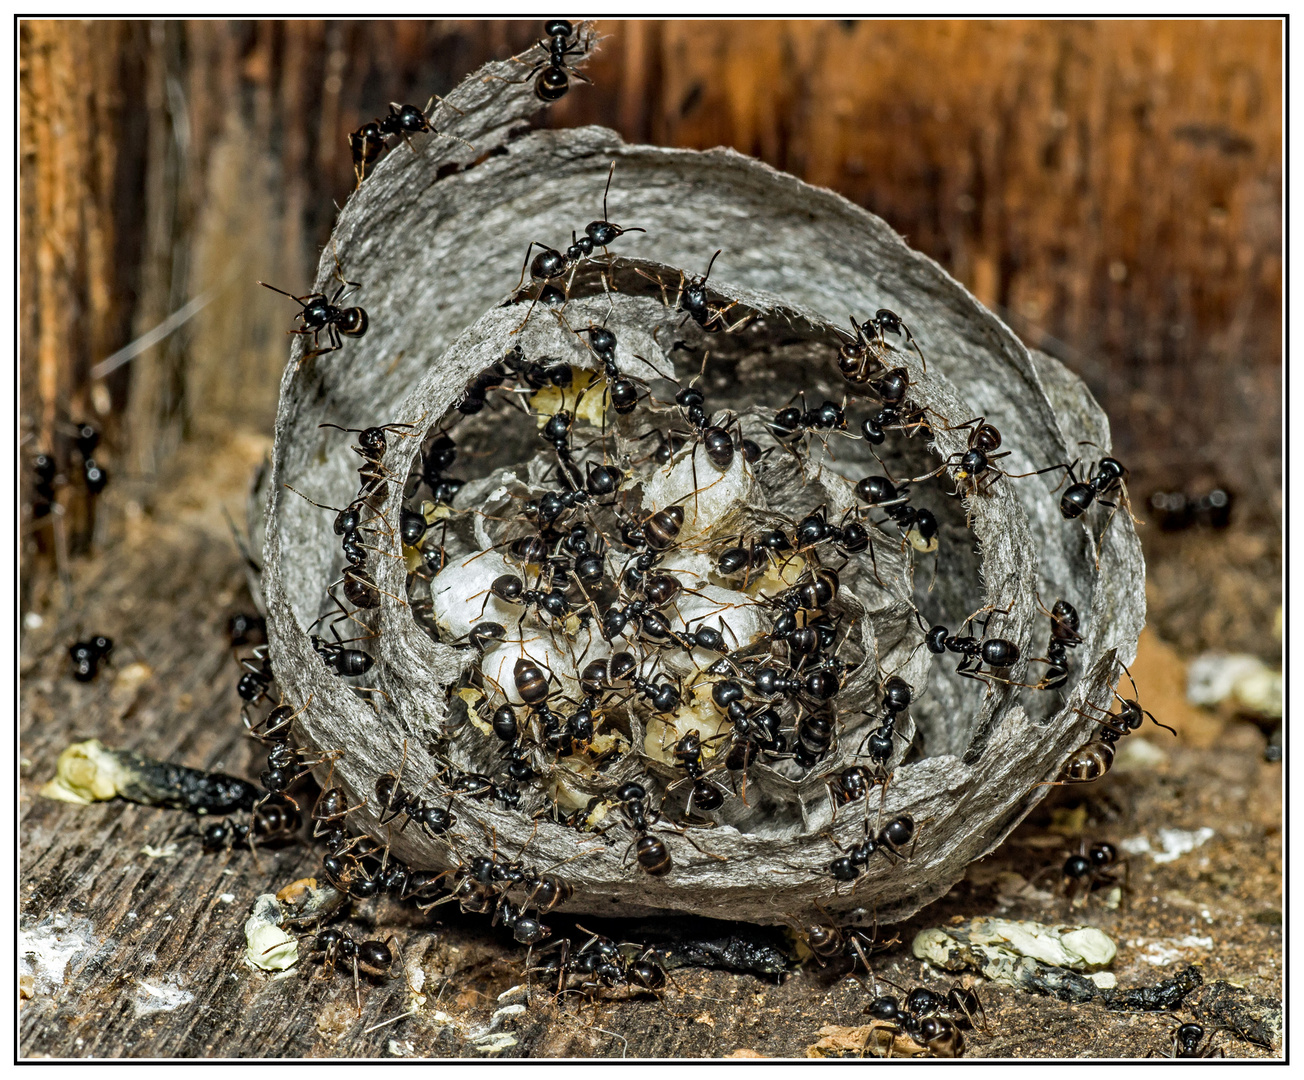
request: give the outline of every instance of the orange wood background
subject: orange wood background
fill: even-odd
[[[587,71],[596,86],[577,85],[545,121],[556,126],[605,123],[632,140],[696,147],[730,145],[866,205],[951,271],[1030,342],[1058,356],[1086,378],[1113,418],[1116,444],[1141,489],[1219,479],[1242,492],[1245,511],[1269,523],[1279,519],[1281,470],[1282,28],[1278,21],[601,22],[602,49]],[[541,33],[541,22],[23,22],[20,27],[20,342],[23,453],[66,448],[65,421],[91,418],[104,427],[115,479],[146,486],[179,443],[220,441],[236,430],[269,431],[292,311],[256,295],[255,278],[303,288],[353,178],[345,135],[397,99],[423,104],[484,61],[522,50]],[[219,296],[198,318],[103,381],[89,378],[90,367],[208,288]]]

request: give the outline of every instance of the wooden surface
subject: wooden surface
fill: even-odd
[[[1254,514],[1275,520],[1279,470],[1282,141],[1281,24],[1270,21],[803,21],[705,22],[601,21],[604,43],[590,70],[594,86],[576,85],[546,121],[559,126],[601,122],[630,140],[691,147],[732,146],[867,206],[945,267],[1029,340],[1082,374],[1120,428],[1115,441],[1143,485],[1219,477],[1251,495]],[[538,39],[540,22],[30,22],[21,25],[21,335],[24,436],[43,449],[62,438],[58,421],[93,416],[108,429],[106,453],[120,475],[149,480],[180,437],[269,424],[292,310],[253,281],[302,288],[353,181],[345,135],[398,99],[423,104],[489,59],[509,56]],[[90,367],[210,288],[217,298],[185,328],[102,381],[89,378]],[[704,253],[729,241],[723,236],[703,239]]]
[[[24,946],[46,949],[22,992],[19,1051],[26,1057],[489,1055],[499,1035],[516,1040],[496,1053],[535,1056],[803,1056],[825,1027],[861,1025],[867,992],[840,967],[808,967],[779,986],[754,976],[690,969],[676,971],[664,1000],[554,1004],[538,993],[523,1014],[495,1017],[503,994],[522,982],[523,952],[474,919],[444,912],[438,922],[388,901],[362,903],[344,925],[356,936],[398,934],[413,978],[421,970],[428,1000],[421,1013],[376,1031],[367,1029],[409,1010],[403,979],[363,988],[364,1015],[357,1017],[348,980],[257,974],[243,965],[243,922],[255,898],[313,870],[321,854],[300,846],[277,853],[201,855],[186,815],[117,801],[80,808],[35,797],[67,743],[88,737],[174,761],[254,777],[260,768],[257,744],[244,735],[234,688],[237,670],[224,640],[226,617],[245,608],[241,568],[217,508],[235,504],[260,444],[247,442],[175,461],[152,508],[115,539],[114,558],[77,563],[70,592],[23,641],[20,808],[20,919]],[[1152,984],[1177,969],[1155,961],[1202,962],[1206,982],[1229,979],[1262,1004],[1281,994],[1281,766],[1262,763],[1262,734],[1180,705],[1183,666],[1170,650],[1151,641],[1135,669],[1146,705],[1184,732],[1179,743],[1160,731],[1142,733],[1159,756],[1141,769],[1116,768],[1103,784],[1061,794],[1057,808],[1039,813],[944,899],[898,929],[903,943],[874,961],[879,974],[905,985],[950,985],[909,957],[909,943],[920,928],[987,914],[1098,924],[1121,945],[1114,967],[1122,987]],[[1109,1013],[1099,1002],[1075,1006],[982,984],[993,1031],[969,1036],[973,1053],[994,1056],[1137,1056],[1167,1048],[1168,1015]],[[1061,899],[1000,900],[1012,872],[1031,878],[1058,865],[1079,836],[1111,840],[1205,827],[1215,832],[1198,850],[1165,864],[1133,856],[1129,908],[1069,910]],[[65,646],[80,633],[107,632],[118,640],[117,666],[85,685],[69,678]],[[1212,1026],[1213,991],[1206,986],[1180,1012]],[[1273,1052],[1224,1033],[1217,1038],[1230,1055],[1271,1056]],[[48,929],[57,922],[67,964],[50,963]],[[176,853],[160,859],[141,852],[172,844]],[[131,663],[148,663],[149,674],[135,682]]]

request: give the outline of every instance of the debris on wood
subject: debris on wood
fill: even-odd
[[[1115,1011],[1132,1010],[1155,1011],[1170,1011],[1178,1008],[1186,997],[1204,982],[1198,967],[1191,965],[1176,975],[1151,987],[1140,987],[1103,996],[1108,1010]]]
[[[296,925],[323,921],[339,910],[348,900],[348,895],[336,889],[328,882],[319,882],[317,878],[303,878],[290,883],[274,895],[280,906],[284,923]]]
[[[863,1057],[867,1052],[876,1057],[914,1057],[928,1055],[928,1050],[893,1024],[880,1021],[873,1021],[867,1025],[851,1027],[827,1025],[817,1029],[821,1039],[806,1048],[807,1058],[836,1058]]]
[[[224,814],[252,808],[260,793],[255,785],[227,774],[198,770],[161,761],[128,751],[108,749],[97,738],[69,745],[59,756],[55,776],[40,789],[39,794],[44,798],[84,805],[119,797],[142,804],[190,811],[197,814]]]
[[[246,947],[245,962],[250,968],[273,972],[286,971],[298,962],[298,941],[281,928],[284,918],[280,905],[273,894],[262,894],[256,899],[251,914],[245,923]]]
[[[926,929],[916,936],[911,949],[916,957],[949,971],[975,969],[993,982],[1073,1001],[1088,1001],[1115,985],[1115,976],[1100,970],[1113,962],[1118,947],[1102,930],[1087,926],[1051,926],[1031,921],[978,918],[958,926]],[[1084,977],[1080,972],[1094,973]]]
[[[1195,1016],[1207,1024],[1217,1024],[1240,1038],[1277,1050],[1281,1049],[1283,1036],[1283,1010],[1281,1001],[1258,996],[1244,988],[1222,980],[1206,985],[1190,1007]]]

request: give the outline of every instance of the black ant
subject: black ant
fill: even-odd
[[[639,389],[637,383],[622,373],[616,362],[617,339],[615,334],[604,326],[591,326],[578,331],[576,335],[587,335],[589,348],[602,363],[607,382],[606,393],[615,412],[619,415],[626,415],[634,410],[639,399]],[[589,228],[604,224],[594,222]]]
[[[313,500],[287,483],[286,488],[312,505],[336,512],[336,517],[333,523],[333,529],[336,535],[340,536],[350,562],[354,562],[349,545],[353,545],[361,548],[364,533],[378,534],[379,530],[370,527],[373,522],[379,521],[386,526],[386,531],[390,532],[383,516],[372,507],[366,498],[359,497],[344,508],[339,508]],[[373,548],[367,548],[364,550],[380,550]]]
[[[1065,490],[1060,502],[1060,512],[1067,521],[1082,517],[1094,502],[1112,508],[1097,543],[1096,564],[1098,568],[1105,533],[1121,502],[1134,523],[1142,524],[1132,512],[1126,485],[1128,471],[1117,459],[1106,457],[1085,471],[1081,482],[1074,473],[1079,462],[1050,466],[1040,472],[1061,468],[1065,469],[1065,479],[1075,481]],[[1108,501],[1103,496],[1116,493],[1119,502]]]
[[[1012,476],[993,465],[994,461],[1009,456],[1010,451],[996,453],[1002,442],[1002,437],[998,429],[993,425],[986,423],[984,417],[979,417],[951,429],[969,428],[967,451],[952,453],[937,469],[911,482],[916,482],[939,474],[947,468],[954,468],[953,477],[963,486],[965,495],[975,495],[985,492],[999,476]]]
[[[368,673],[374,664],[374,657],[362,650],[347,647],[353,642],[369,639],[365,637],[340,639],[333,623],[330,630],[337,640],[331,642],[316,634],[309,635],[312,646],[328,669],[338,676],[344,678],[356,677]],[[359,687],[355,686],[351,688],[360,693],[378,693],[387,698],[385,691],[371,687]]]
[[[655,609],[659,606],[649,599],[636,599],[621,607],[614,604],[603,613],[600,630],[605,641],[610,641],[626,635],[632,623],[645,638],[659,643],[675,639],[675,634],[665,616]],[[653,575],[654,582],[664,579],[675,580],[667,575]]]
[[[92,681],[98,673],[98,667],[101,662],[107,662],[114,648],[113,639],[103,635],[96,635],[88,640],[75,642],[68,650],[74,678],[82,683]]]
[[[574,379],[574,373],[570,365],[551,357],[542,357],[528,362],[520,345],[514,345],[504,355],[500,363],[531,391],[537,391],[550,386],[560,389],[570,388]]]
[[[550,701],[556,695],[550,685],[554,677],[552,673],[527,656],[516,659],[513,669],[513,685],[517,696],[539,722],[544,734],[544,744],[555,751],[562,747],[564,717],[551,708]],[[495,720],[505,726],[506,716],[500,709]],[[495,797],[499,797],[498,789],[491,784],[486,791]]]
[[[850,321],[855,333],[851,341],[842,341],[839,353],[839,368],[846,379],[854,384],[869,383],[876,373],[869,367],[870,363],[883,366],[881,351],[871,351],[871,342],[881,348],[886,344],[883,336],[886,331],[904,337],[906,343],[913,347],[920,358],[923,370],[927,372],[926,361],[913,335],[898,315],[888,309],[878,309],[874,317],[859,325],[853,316]],[[875,332],[872,339],[865,333],[871,326]],[[837,334],[844,335],[845,331],[838,329]]]
[[[545,38],[536,44],[547,54],[547,59],[539,63],[527,76],[525,82],[537,75],[534,89],[537,97],[544,102],[554,102],[565,96],[569,89],[569,77],[574,77],[586,83],[592,82],[567,62],[569,57],[583,55],[584,50],[576,40],[571,40],[575,32],[574,26],[567,20],[556,19],[545,22],[544,27]]]
[[[664,876],[672,870],[673,862],[669,850],[663,840],[650,834],[649,816],[651,812],[647,804],[647,790],[641,785],[632,781],[624,784],[616,791],[616,798],[629,826],[637,834],[630,846],[635,849],[637,863],[642,870],[652,876]]]
[[[465,416],[478,414],[484,409],[489,391],[503,385],[510,375],[503,363],[496,363],[478,374],[468,384],[463,396],[458,400],[456,407],[459,413]]]
[[[807,769],[812,768],[831,750],[837,727],[835,718],[825,709],[806,711],[803,706],[798,722],[793,758],[800,767]]]
[[[604,249],[627,232],[646,232],[642,227],[623,227],[608,221],[607,200],[616,162],[612,162],[603,198],[603,220],[589,222],[583,237],[577,237],[572,231],[572,244],[563,252],[535,240],[528,247],[517,288],[518,295],[524,282],[527,266],[532,280],[546,284],[535,301],[550,304],[559,299],[564,300],[569,292],[569,284],[563,292],[552,284],[574,270],[599,247]],[[614,335],[610,335],[611,361],[603,360],[609,371],[614,367]],[[536,246],[541,250],[531,261],[531,254]],[[548,288],[555,290],[553,294],[544,296]],[[595,351],[602,355],[595,344]]]
[[[995,453],[1002,443],[1002,436],[995,426],[986,422],[984,417],[978,417],[963,424],[952,426],[949,430],[969,429],[967,451],[952,453],[938,468],[908,482],[919,482],[939,474],[949,468],[953,468],[959,494],[970,497],[986,493],[999,476],[1014,479],[1037,475],[1062,466],[1054,466],[1024,474],[1009,474],[993,464],[996,460],[1009,456],[1010,451]]]
[[[1074,482],[1065,490],[1060,502],[1061,515],[1067,520],[1073,520],[1083,515],[1094,502],[1117,509],[1117,504],[1107,501],[1102,497],[1116,491],[1121,494],[1123,502],[1127,504],[1127,493],[1125,483],[1128,471],[1116,458],[1106,457],[1084,471],[1084,480],[1079,481],[1075,471],[1081,459],[1071,464],[1050,466],[1045,470],[1063,468],[1066,472],[1065,478]]]
[[[305,759],[301,750],[291,745],[293,717],[299,714],[286,705],[282,705],[272,710],[263,726],[263,730],[254,734],[265,744],[270,745],[266,761],[267,767],[260,775],[260,782],[268,793],[255,807],[255,811],[274,797],[290,801],[297,809],[298,803],[288,795],[289,789],[316,766],[329,760],[333,763],[339,752],[327,754],[312,760]]]
[[[739,700],[725,709],[732,725],[732,737],[724,765],[729,772],[743,772],[743,785],[741,796],[746,806],[746,782],[748,769],[759,753],[764,753],[768,756],[783,756],[788,745],[781,731],[783,719],[776,709],[768,705],[760,705],[749,710]]]
[[[384,138],[394,135],[400,135],[414,152],[409,135],[421,133],[441,134],[431,124],[430,109],[436,100],[445,105],[444,100],[436,95],[431,97],[425,110],[410,104],[400,105],[391,101],[386,117],[370,121],[348,136],[358,187],[363,182],[368,167],[376,161],[385,146]],[[472,149],[471,144],[459,139]]]
[[[243,671],[237,683],[237,693],[246,704],[242,706],[242,710],[266,699],[275,677],[271,665],[268,646],[264,645],[254,649],[250,657],[241,658],[240,663]]]
[[[422,481],[431,491],[435,504],[451,504],[457,493],[466,481],[445,475],[456,459],[457,449],[455,442],[447,433],[440,432],[422,455]]]
[[[725,323],[724,315],[738,304],[738,300],[721,307],[711,304],[706,286],[715,261],[723,249],[717,249],[710,260],[705,274],[700,277],[685,274],[681,269],[679,284],[674,304],[676,311],[686,313],[703,331],[733,333],[747,325],[755,316],[749,313],[736,323],[729,325]],[[663,303],[670,307],[663,281],[641,270],[636,270],[640,275],[658,284],[662,291]]]
[[[1170,1031],[1171,1046],[1167,1055],[1152,1051],[1147,1058],[1160,1057],[1193,1059],[1200,1058],[1225,1057],[1224,1049],[1215,1046],[1213,1039],[1216,1032],[1210,1033],[1208,1042],[1201,1046],[1205,1039],[1205,1030],[1199,1023],[1187,1022],[1178,1025]]]
[[[249,723],[248,716],[244,717],[245,726],[250,735],[266,745],[273,745],[287,742],[291,736],[293,720],[305,709],[312,699],[311,697],[298,711],[283,702],[274,707],[262,721],[255,725]]]
[[[1103,715],[1095,717],[1092,712],[1077,710],[1079,714],[1095,720],[1102,725],[1097,738],[1113,746],[1121,738],[1142,727],[1145,718],[1149,718],[1151,722],[1177,736],[1175,729],[1158,721],[1151,712],[1142,708],[1136,699],[1125,699],[1115,691],[1113,696],[1120,704],[1119,713],[1112,713],[1103,708],[1086,703],[1085,707]],[[1135,681],[1125,666],[1123,670],[1132,686],[1133,692],[1139,696]]]
[[[704,759],[704,747],[710,742],[728,737],[730,733],[724,732],[704,741],[698,729],[691,729],[676,742],[671,749],[672,754],[686,773],[685,777],[671,784],[666,790],[668,794],[678,786],[691,782],[692,786],[685,808],[685,813],[691,815],[694,806],[701,811],[710,812],[722,806],[726,797],[734,793],[709,777],[709,770]]]
[[[32,510],[33,518],[38,519],[46,517],[51,513],[55,505],[56,496],[55,487],[59,479],[59,470],[57,460],[51,455],[40,453],[33,458],[33,468],[35,475],[34,491],[37,497]]]
[[[870,545],[869,531],[859,522],[853,519],[851,510],[846,514],[839,525],[830,524],[822,509],[804,517],[797,525],[794,536],[798,551],[813,547],[825,541],[831,542],[841,554],[864,552]]]
[[[671,683],[665,681],[658,683],[640,676],[636,668],[624,676],[624,680],[632,687],[633,691],[649,703],[654,712],[663,714],[672,712],[679,706],[682,696],[679,689]]]
[[[486,592],[491,596],[505,603],[526,608],[518,623],[518,631],[532,606],[554,620],[565,619],[571,612],[570,603],[563,592],[555,588],[546,591],[539,588],[527,588],[523,580],[515,575],[508,574],[497,577]],[[480,614],[482,618],[489,601],[488,596]]]
[[[908,862],[913,852],[913,844],[917,842],[916,827],[912,817],[903,814],[888,823],[872,837],[867,816],[864,824],[865,834],[863,840],[848,851],[835,844],[844,854],[832,861],[829,866],[829,872],[838,882],[855,882],[876,852],[881,852],[894,863],[902,858]],[[911,855],[903,855],[901,849],[911,843]]]
[[[845,410],[842,405],[826,400],[817,408],[804,410],[795,406],[789,406],[779,411],[767,427],[776,440],[785,445],[794,442],[807,434],[822,431],[847,433]]]
[[[904,483],[899,487],[884,476],[868,476],[858,482],[854,490],[857,499],[868,504],[872,508],[884,511],[900,528],[906,540],[915,551],[925,554],[937,551],[939,526],[934,514],[926,508],[916,508],[908,504],[909,494]]]
[[[732,580],[742,577],[742,587],[746,590],[754,572],[763,570],[771,556],[780,557],[792,548],[791,539],[780,529],[774,529],[756,538],[749,538],[745,544],[740,534],[738,544],[722,552],[717,561],[716,571],[721,577]]]
[[[1117,848],[1112,843],[1098,842],[1087,847],[1083,844],[1083,850],[1068,857],[1063,865],[1061,872],[1065,888],[1071,900],[1076,899],[1080,893],[1084,898],[1103,886],[1119,885],[1122,896],[1126,895],[1130,873],[1130,865],[1126,859],[1120,857]],[[1113,872],[1121,864],[1124,879],[1120,882]]]
[[[961,1028],[974,1028],[975,1016],[983,1015],[983,1027],[987,1026],[980,999],[974,990],[955,985],[944,996],[923,987],[918,987],[908,993],[903,1003],[891,995],[878,995],[864,1010],[881,1030],[905,1034],[936,1057],[958,1057],[963,1053],[964,1041]]]
[[[589,223],[585,229],[585,237],[591,248],[605,248],[621,236],[630,232],[647,232],[642,227],[623,227],[612,223],[609,219],[607,201],[616,162],[612,161],[603,197],[603,219]],[[590,254],[591,250],[584,253]]]
[[[883,713],[879,725],[871,730],[862,742],[859,752],[867,751],[867,755],[881,773],[885,771],[894,749],[893,738],[903,738],[895,729],[896,716],[908,708],[913,698],[913,689],[899,676],[890,676],[884,684]],[[884,782],[884,795],[887,790]]]
[[[788,646],[789,666],[795,669],[802,667],[806,662],[828,652],[836,644],[837,631],[836,624],[825,615],[813,617],[808,616],[799,620],[795,612],[784,611],[773,622],[769,636],[772,642],[783,642]]]
[[[906,399],[911,384],[907,368],[897,367],[868,380],[868,385],[879,397],[883,404],[880,410],[861,422],[861,431],[864,439],[874,445],[885,443],[887,430],[905,430],[910,437],[919,431],[928,431],[930,426],[924,414],[930,410],[909,407]]]
[[[701,369],[687,387],[680,387],[675,396],[675,403],[692,429],[692,433],[669,432],[664,434],[655,430],[647,434],[657,434],[662,440],[652,459],[661,465],[669,465],[677,453],[688,445],[688,440],[681,436],[690,433],[703,447],[708,458],[719,472],[727,472],[735,457],[735,442],[727,427],[710,423],[712,417],[705,409],[705,394],[694,384],[703,376],[709,356],[708,352],[703,355]],[[759,460],[760,452],[756,444],[742,438],[739,431],[739,442],[749,463]],[[692,463],[694,487],[698,488],[695,455]]]
[[[329,301],[324,293],[314,293],[298,296],[261,281],[257,284],[289,297],[301,305],[302,311],[296,316],[304,325],[287,333],[299,335],[312,333],[314,349],[300,357],[301,362],[342,348],[341,334],[357,338],[365,334],[369,324],[367,313],[358,306],[343,308],[338,305],[350,286],[354,289],[361,287],[360,283],[343,279],[337,266],[336,276],[341,283]],[[319,334],[324,330],[328,333],[328,347],[320,348]]]
[[[391,432],[405,438],[414,437],[413,432],[401,430],[415,428],[415,423],[396,422],[359,429],[345,427],[329,422],[317,425],[321,428],[330,428],[349,433],[359,433],[358,445],[351,448],[369,464],[376,465],[382,461],[388,449],[387,433]]]
[[[403,754],[398,773],[387,773],[377,778],[374,789],[380,808],[378,822],[382,827],[401,815],[406,819],[400,828],[400,832],[411,822],[415,822],[427,835],[434,839],[448,832],[458,821],[451,809],[451,797],[448,808],[426,806],[417,794],[408,793],[401,785],[401,777],[406,760],[407,744],[404,739]]]
[[[514,940],[531,948],[547,940],[552,934],[551,928],[527,913],[526,907],[513,904],[509,899],[503,897],[499,899],[493,920],[494,925],[502,924],[512,935]]]
[[[401,963],[402,953],[396,937],[392,934],[383,941],[370,939],[357,942],[346,932],[333,928],[327,928],[317,933],[313,939],[309,959],[321,961],[326,972],[335,969],[345,972],[352,971],[358,1015],[362,1013],[359,975],[363,974],[376,979],[389,978],[397,955]]]
[[[835,822],[838,808],[866,799],[873,789],[882,779],[866,766],[854,765],[843,769],[840,773],[830,774],[824,778]]]
[[[310,817],[314,824],[313,838],[321,838],[338,827],[342,828],[344,819],[348,814],[365,807],[366,802],[350,806],[348,798],[342,787],[331,786],[334,764],[332,760],[331,773],[315,802]]]
[[[1047,670],[1042,679],[1034,685],[1038,689],[1058,689],[1068,681],[1067,650],[1075,647],[1083,641],[1078,631],[1080,620],[1077,610],[1067,601],[1060,598],[1049,612],[1038,599],[1039,608],[1051,619],[1051,635],[1046,657],[1031,661],[1047,664]]]
[[[1075,750],[1064,764],[1057,780],[1041,782],[1035,786],[1055,786],[1093,782],[1104,776],[1112,766],[1115,754],[1114,743],[1099,737]]]
[[[650,514],[640,522],[627,524],[622,530],[622,540],[630,547],[636,549],[645,547],[654,552],[664,552],[676,542],[683,525],[685,518],[683,507],[673,504]]]
[[[654,947],[645,948],[635,959],[629,959],[615,941],[576,924],[576,928],[590,935],[590,939],[572,955],[570,938],[564,938],[557,944],[558,952],[548,957],[544,965],[529,969],[530,973],[558,974],[558,993],[569,978],[580,978],[577,992],[591,994],[596,990],[631,987],[655,994],[666,985],[667,976],[663,968],[651,959],[657,955]]]
[[[350,448],[364,460],[358,471],[361,482],[359,493],[355,501],[367,504],[369,500],[383,500],[387,495],[389,474],[382,464],[388,448],[387,432],[392,432],[406,438],[416,437],[413,432],[401,430],[416,427],[411,423],[397,422],[360,429],[350,428],[329,422],[320,424],[319,428],[332,428],[346,432],[359,434],[358,445]]]
[[[935,625],[926,631],[924,642],[929,651],[938,656],[950,651],[963,657],[956,669],[957,675],[990,684],[991,680],[1010,683],[1003,675],[1019,661],[1021,651],[1013,641],[1001,638],[977,638],[970,634],[958,635],[951,634],[944,625]],[[977,613],[966,620],[965,627],[970,629]],[[983,665],[990,669],[985,671]]]
[[[232,849],[236,846],[246,844],[253,850],[257,846],[277,846],[292,842],[297,838],[302,822],[297,806],[287,797],[279,797],[276,801],[264,800],[253,808],[249,823],[235,822],[225,819],[206,824],[200,834],[202,849],[210,853]]]

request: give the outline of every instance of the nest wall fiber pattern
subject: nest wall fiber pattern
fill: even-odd
[[[728,150],[697,152],[627,145],[608,130],[532,131],[525,121],[539,106],[525,65],[506,61],[474,73],[437,110],[440,134],[394,147],[344,207],[315,287],[333,294],[338,265],[371,325],[337,351],[308,358],[309,338],[297,337],[282,384],[265,517],[263,588],[277,679],[307,748],[333,757],[315,770],[369,805],[349,816],[413,868],[454,869],[491,850],[563,874],[574,890],[565,910],[628,915],[667,910],[777,924],[824,909],[854,922],[901,920],[944,893],[1026,815],[1099,721],[1077,710],[1106,707],[1144,621],[1143,558],[1128,513],[1097,507],[1070,521],[1058,509],[1063,470],[965,485],[953,475],[980,416],[1001,432],[1002,472],[1015,475],[1110,453],[1107,420],[1078,379],[1050,358],[1030,352],[958,283],[862,208]],[[626,478],[617,497],[566,512],[604,550],[611,589],[640,549],[620,547],[620,528],[676,506],[683,520],[674,544],[656,554],[682,594],[665,612],[680,637],[708,624],[728,639],[727,658],[694,647],[653,649],[637,633],[607,641],[596,605],[574,601],[560,620],[486,592],[500,573],[546,593],[540,570],[511,561],[524,505],[565,482],[565,455],[579,477],[608,461]],[[839,689],[829,706],[802,690],[776,699],[788,750],[731,770],[723,762],[741,736],[709,692],[728,677],[747,683],[773,629],[792,594],[822,566],[835,569],[840,587],[822,608]],[[630,685],[602,705],[595,748],[559,756],[542,744],[538,717],[512,686],[516,659],[547,667],[550,708],[572,714],[584,694],[576,675],[585,665],[627,649],[650,685],[675,684],[679,710],[659,713]],[[324,424],[356,429],[395,423],[382,464],[388,482],[369,541],[378,606],[344,615],[327,593],[344,566],[332,516],[286,488],[333,507],[348,507],[360,486],[350,436]],[[839,374],[839,348],[880,308],[896,313],[914,336],[878,334],[872,346],[884,369],[906,369],[910,412],[928,422],[889,430],[880,445],[855,434],[880,398]],[[457,439],[462,490],[427,518],[447,562],[427,568],[399,551],[398,520],[436,431]],[[721,552],[817,512],[831,524],[863,523],[873,552],[824,546],[758,562],[755,582],[724,582],[716,571]],[[598,218],[612,162],[609,217],[630,231],[556,279],[568,298],[551,305],[520,264],[531,241],[566,250],[572,230]],[[516,805],[449,787],[450,776],[501,770],[504,749],[487,722],[504,701],[514,706],[532,774]],[[834,807],[830,783],[865,759],[865,741],[882,722],[884,685],[896,676],[913,692],[868,797]],[[908,493],[939,522],[935,552],[907,537],[855,495],[866,476],[923,477]],[[550,397],[510,383],[490,391],[495,407],[467,417],[456,411],[474,380],[506,358],[571,368],[573,386]],[[986,680],[960,677],[955,653],[933,654],[923,640],[930,624],[958,634],[976,612],[972,634],[1012,641],[1020,660]],[[401,768],[404,788],[455,812],[456,826],[439,836],[380,817],[375,780]],[[1068,600],[1082,616],[1066,686],[1034,690],[1051,625],[1037,604]],[[915,826],[910,842],[869,859],[853,882],[835,880],[830,862],[905,814]],[[724,471],[711,462],[676,393],[692,386],[739,447]],[[693,781],[673,749],[693,729],[708,743],[702,761],[723,802],[709,813],[683,805]],[[774,415],[791,404],[809,413],[823,400],[845,407],[848,429],[775,434]],[[336,634],[375,657],[365,676],[344,679],[326,667],[312,639]],[[608,407],[613,373],[593,346],[593,327],[614,332],[613,366],[639,386],[640,402],[625,416]],[[813,715],[831,716],[832,734],[808,768],[794,751]],[[666,846],[673,869],[648,874],[630,847],[649,832]],[[614,794],[632,780],[646,789],[649,822],[636,829]],[[567,450],[555,454],[539,431],[561,405],[572,423]],[[465,640],[480,608],[508,632],[482,651]],[[718,247],[705,287],[707,320],[684,314],[684,287],[700,279]],[[774,665],[803,680],[807,671],[780,647]]]

